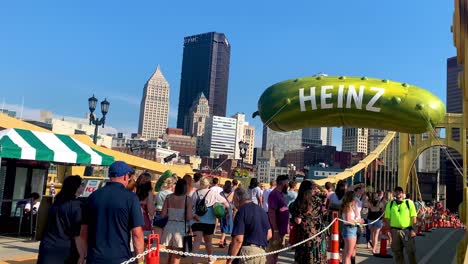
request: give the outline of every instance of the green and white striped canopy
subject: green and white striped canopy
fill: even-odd
[[[102,153],[75,139],[69,136],[51,133],[19,129],[8,129],[0,131],[0,157],[28,160],[47,161],[65,163],[78,164],[109,165],[114,161],[113,157]]]

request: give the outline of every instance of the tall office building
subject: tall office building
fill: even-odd
[[[254,126],[246,125],[244,127],[244,142],[246,142],[249,144],[246,155],[245,162],[251,164],[255,163],[254,162],[254,158],[255,140],[255,128]]]
[[[266,126],[264,126],[263,129],[262,146],[262,150],[267,151],[272,149],[274,157],[278,162],[282,160],[286,151],[300,149],[302,148],[302,130],[297,130],[286,132],[277,132],[272,130]]]
[[[226,155],[230,158],[234,158],[235,150],[237,146],[236,140],[237,124],[237,120],[234,118],[223,117],[217,116],[212,116],[207,119],[206,124],[202,150],[201,155],[205,157],[207,156],[213,158],[219,158],[220,155]]]
[[[359,128],[343,127],[342,132],[342,151],[354,153],[359,152],[367,154],[368,148],[368,129],[366,128]]]
[[[315,145],[319,144],[324,145],[332,145],[332,127],[320,127],[318,128],[306,128],[302,129],[302,143],[304,146],[309,145]]]
[[[386,151],[382,152],[379,157],[384,163],[387,167],[387,170],[393,171],[397,171],[398,163],[399,147],[398,143],[399,133],[397,133],[393,141],[387,147]],[[380,129],[368,129],[368,149],[367,154],[375,150],[388,133],[388,131]]]
[[[240,150],[238,142],[241,141],[248,143],[248,147],[244,161],[249,164],[253,164],[253,155],[254,147],[255,127],[249,125],[249,124],[245,119],[245,113],[237,113],[231,117],[237,120],[236,145],[234,159],[241,159],[240,154]]]
[[[196,149],[197,151],[197,155],[201,155],[204,142],[204,135],[205,131],[206,121],[209,116],[209,106],[207,98],[205,97],[203,93],[200,93],[198,97],[194,100],[192,105],[187,116],[186,115],[187,120],[184,123],[185,127],[184,128],[184,134],[196,137],[197,145]]]
[[[169,101],[169,85],[162,73],[159,64],[156,70],[144,86],[143,96],[141,101],[138,133],[144,138],[149,139],[157,138],[163,135],[168,125]]]
[[[462,200],[463,180],[461,175],[458,171],[462,171],[462,158],[460,153],[448,148],[440,151],[440,176],[441,184],[446,186],[446,193],[450,193],[451,195],[447,197],[446,207],[451,210],[456,210],[459,204]],[[457,64],[457,57],[452,57],[447,59],[447,86],[446,91],[447,97],[447,113],[463,113],[462,104],[462,91],[458,85],[458,76],[463,70],[462,66]],[[460,131],[452,131],[454,140],[460,140]]]
[[[193,136],[202,136],[204,133],[206,120],[209,116],[209,106],[208,101],[204,94],[200,93],[198,97],[194,100],[192,105],[187,116],[188,121],[184,123],[186,124],[184,129],[184,133]]]
[[[231,47],[226,37],[223,33],[210,32],[208,33],[185,37],[184,40],[184,46],[178,112],[177,127],[183,129],[185,121],[194,98],[203,92],[209,101],[209,110],[210,116],[225,116],[226,112],[230,59],[230,53]]]

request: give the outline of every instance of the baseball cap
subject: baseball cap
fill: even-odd
[[[133,173],[134,171],[128,164],[123,161],[114,161],[109,168],[108,176],[111,177],[120,177],[130,173]]]

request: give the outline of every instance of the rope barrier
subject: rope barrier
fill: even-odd
[[[264,253],[247,256],[239,256],[217,255],[211,255],[195,253],[186,252],[174,250],[163,248],[159,249],[160,252],[190,257],[205,258],[214,259],[212,260],[221,259],[247,259],[261,257],[280,253],[291,249],[307,242],[315,238],[323,233],[330,228],[337,219],[336,217],[331,223],[322,230],[313,236],[306,239],[293,245],[277,250]],[[157,250],[156,246],[149,249],[126,261],[120,264],[128,264],[132,263],[139,258],[143,257],[152,251]]]
[[[212,255],[186,252],[174,250],[163,248],[159,249],[160,252],[179,255],[189,257],[206,258],[215,260],[218,259],[247,259],[267,256],[280,253],[292,249],[309,241],[315,238],[323,233],[329,229],[333,225],[335,221],[340,221],[344,223],[351,224],[355,224],[347,221],[340,218],[335,218],[331,223],[322,230],[316,234],[304,240],[297,243],[281,249],[264,253],[247,256],[239,256],[217,255]],[[157,247],[153,247],[149,249],[126,261],[120,264],[129,264],[157,249]],[[373,224],[381,219],[384,215],[383,213],[379,218],[370,223],[366,224],[357,224],[355,225],[364,226]]]
[[[337,219],[340,221],[346,224],[360,226],[364,226],[362,227],[366,226],[371,225],[375,223],[381,219],[384,215],[384,213],[381,214],[383,215],[380,215],[377,219],[372,222],[365,224],[350,222],[347,221],[343,219],[339,218]]]

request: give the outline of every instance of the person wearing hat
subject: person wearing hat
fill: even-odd
[[[413,227],[416,223],[417,212],[413,201],[404,198],[404,193],[402,187],[397,186],[394,191],[395,193],[395,200],[387,202],[385,212],[385,221],[391,228],[391,233],[392,239],[391,248],[394,254],[394,261],[398,264],[404,264],[405,260],[403,248],[405,248],[410,263],[415,264],[416,260],[415,249],[416,251],[415,240],[416,233]]]
[[[133,172],[133,169],[123,161],[115,161],[109,168],[109,176],[110,182],[104,187],[93,192],[89,197],[84,212],[82,231],[83,237],[87,240],[88,246],[86,261],[87,264],[110,263],[121,263],[131,258],[132,254],[130,248],[130,233],[133,241],[133,246],[135,255],[142,253],[144,250],[144,238],[142,226],[144,222],[138,198],[136,194],[126,189],[130,176]],[[144,263],[144,259],[140,258],[137,263]]]

